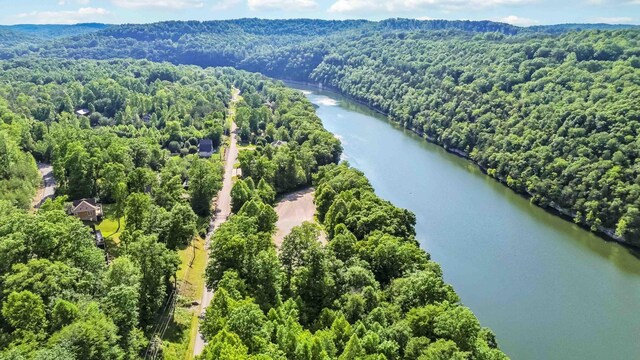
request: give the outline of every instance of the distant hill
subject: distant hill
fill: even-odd
[[[96,23],[82,23],[84,24],[66,25],[44,25],[24,24],[4,26],[0,26],[0,29],[12,31],[17,34],[22,36],[26,35],[38,39],[50,39],[84,34],[97,31],[102,30],[111,26],[106,24]]]
[[[5,26],[0,26],[0,47],[9,48],[20,44],[26,42],[31,42],[36,40],[35,38],[25,33],[17,32]]]
[[[78,36],[94,33],[101,36],[111,36],[115,38],[130,38],[140,41],[152,41],[160,39],[169,39],[177,42],[182,35],[197,36],[206,36],[243,33],[249,36],[261,36],[298,37],[312,38],[340,33],[375,31],[380,32],[452,30],[477,33],[495,32],[507,35],[515,35],[523,33],[538,33],[559,34],[571,31],[592,30],[615,30],[639,28],[635,25],[615,24],[563,24],[522,27],[486,20],[480,21],[458,20],[423,20],[396,18],[379,21],[359,20],[332,20],[300,19],[272,20],[252,18],[204,21],[169,21],[146,24],[131,24],[113,25],[98,23],[84,23],[72,25],[45,25],[25,24],[0,26],[0,46],[6,47],[18,44],[33,43],[60,38]]]
[[[548,25],[532,26],[527,29],[535,31],[547,32],[552,33],[562,33],[570,31],[597,30],[622,30],[627,29],[640,28],[640,26],[636,25],[622,24],[606,24],[602,23],[584,24],[572,24],[564,24]]]

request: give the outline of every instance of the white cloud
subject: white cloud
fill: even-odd
[[[103,8],[85,7],[77,10],[61,11],[37,11],[17,14],[11,17],[13,23],[46,24],[71,24],[91,22],[99,22],[104,20],[104,17],[110,15],[110,12]]]
[[[496,20],[497,21],[517,26],[530,26],[539,24],[539,21],[533,19],[520,17],[514,15],[510,15]]]
[[[212,10],[227,10],[232,8],[238,5],[243,1],[241,0],[220,0],[213,5]]]
[[[640,4],[640,0],[587,0],[587,2],[593,5],[605,5],[609,4],[618,5],[638,5]]]
[[[329,12],[338,13],[349,13],[361,11],[407,12],[417,11],[428,8],[442,9],[445,10],[474,9],[491,7],[503,5],[516,5],[530,3],[536,0],[391,0],[387,1],[373,0],[338,0],[329,7]]]
[[[630,17],[598,17],[590,19],[590,22],[598,23],[615,24],[630,24],[634,22],[634,19]]]
[[[307,10],[311,9],[316,8],[318,4],[317,4],[315,0],[248,0],[248,5],[251,10]]]
[[[68,5],[72,4],[85,5],[89,4],[91,0],[59,0],[58,3],[58,5]]]
[[[152,8],[160,8],[177,10],[181,9],[194,8],[199,8],[204,6],[204,0],[112,0],[113,4],[119,7],[131,9]]]

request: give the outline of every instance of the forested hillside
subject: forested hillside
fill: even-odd
[[[491,175],[515,190],[530,195],[536,204],[561,210],[577,223],[635,245],[640,244],[640,174],[638,133],[640,108],[636,100],[639,92],[640,31],[635,29],[575,31],[572,25],[524,28],[488,22],[458,22],[405,20],[328,22],[307,20],[273,21],[247,19],[224,22],[177,22],[113,27],[100,32],[54,42],[32,49],[41,56],[83,58],[133,57],[201,65],[228,65],[277,77],[324,84],[389,114],[391,118],[429,139],[476,162]],[[2,56],[15,57],[13,50],[7,50]],[[589,29],[609,28],[602,25],[591,25]]]
[[[215,147],[221,146],[232,88],[237,87],[245,93],[249,115],[282,97],[280,93],[289,90],[260,76],[229,69],[204,69],[128,60],[107,62],[31,60],[0,63],[1,72],[0,175],[0,359],[108,359],[139,358],[148,344],[159,316],[175,290],[176,274],[181,264],[177,254],[207,227],[211,200],[221,185],[220,157],[199,158],[197,145],[200,139],[211,139]],[[255,122],[256,130],[280,126],[272,138],[300,139],[300,146],[278,157],[287,164],[293,164],[294,175],[300,175],[302,159],[296,159],[297,151],[319,158],[319,166],[337,159],[341,149],[338,142],[316,122],[291,124],[282,118]],[[97,239],[91,227],[68,215],[67,200],[97,197],[109,211],[105,216],[118,224],[117,237],[109,240],[108,254],[97,247]],[[36,213],[27,212],[39,180],[34,157],[52,164],[58,184],[56,201],[47,200]],[[275,178],[260,187],[274,195]],[[309,175],[291,186],[312,181]],[[76,114],[76,109],[85,109],[84,115]],[[306,138],[317,139],[305,146]]]
[[[147,345],[160,311],[175,288],[175,278],[180,262],[176,251],[191,242],[196,233],[197,215],[209,214],[209,203],[220,183],[219,165],[213,160],[199,159],[193,155],[195,139],[209,137],[220,142],[226,109],[234,82],[243,82],[243,75],[235,71],[213,71],[136,61],[115,61],[108,63],[89,61],[34,61],[2,63],[0,94],[4,102],[1,133],[2,185],[0,208],[0,359],[111,359],[138,358]],[[126,229],[110,242],[108,253],[99,248],[93,229],[67,213],[66,200],[95,196],[112,209],[108,216]],[[47,200],[35,214],[15,207],[28,207],[39,179],[32,154],[39,159],[52,162],[58,183],[56,201]],[[190,197],[182,186],[184,177],[198,178],[189,189]],[[74,114],[80,108],[87,108],[87,116]],[[254,75],[246,81],[260,81]]]
[[[12,25],[4,25],[0,26],[1,29],[7,29],[18,33],[31,35],[39,39],[45,39],[58,38],[84,34],[101,30],[109,27],[110,25],[98,23],[80,23],[82,24],[68,25],[45,24],[41,25],[24,24]]]
[[[160,348],[164,358],[184,358],[166,343],[153,337],[161,316],[176,295],[177,272],[186,265],[178,256],[202,229],[198,224],[208,224],[211,198],[220,187],[220,165],[216,155],[209,160],[197,157],[196,140],[211,139],[217,147],[223,144],[232,89],[239,89],[243,98],[233,106],[240,140],[248,144],[239,162],[246,179],[237,181],[232,193],[235,215],[214,234],[206,283],[217,291],[212,306],[207,309],[202,331],[209,342],[203,359],[262,358],[326,359],[371,356],[412,359],[444,358],[505,359],[490,330],[484,328],[443,280],[441,270],[415,242],[415,216],[377,197],[363,174],[345,164],[337,165],[343,147],[325,128],[303,95],[258,75],[230,69],[205,69],[141,61],[29,60],[2,62],[0,93],[3,99],[2,140],[3,182],[30,184],[21,200],[29,201],[37,179],[33,157],[52,162],[59,185],[56,201],[47,200],[36,213],[17,208],[22,202],[9,198],[0,202],[0,359],[141,359],[147,348]],[[272,207],[276,194],[316,183],[319,218],[332,241],[328,247],[318,246],[319,228],[307,223],[288,236],[279,255],[271,241],[277,216]],[[110,209],[111,221],[118,221],[118,238],[109,239],[109,251],[98,249],[93,229],[67,213],[66,200],[97,196]],[[190,338],[189,326],[176,329],[177,337]],[[188,303],[178,311],[193,311]]]
[[[202,332],[208,343],[201,358],[206,360],[229,359],[490,359],[496,360],[508,358],[497,348],[495,336],[489,329],[483,328],[470,310],[462,305],[453,289],[443,281],[441,270],[418,245],[414,237],[415,215],[377,197],[364,174],[346,164],[319,167],[314,174],[314,182],[317,186],[316,203],[320,222],[329,233],[330,243],[323,247],[318,240],[321,230],[316,224],[306,223],[293,229],[277,252],[271,240],[277,217],[271,206],[273,196],[262,188],[266,176],[254,173],[237,186],[249,190],[248,200],[237,193],[233,202],[239,210],[213,234],[211,256],[207,271],[207,284],[216,290],[202,325]],[[312,107],[307,103],[306,116],[313,118]],[[267,145],[261,152],[271,152]]]

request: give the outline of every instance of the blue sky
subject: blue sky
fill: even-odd
[[[0,24],[32,23],[45,24],[69,24],[81,22],[126,23],[144,23],[168,20],[207,20],[249,17],[272,18],[311,18],[334,19],[362,18],[376,20],[394,17],[429,19],[459,19],[500,21],[522,26],[541,24],[598,22],[611,23],[640,24],[640,0],[391,0],[387,1],[381,0],[20,0],[0,0],[1,9]]]

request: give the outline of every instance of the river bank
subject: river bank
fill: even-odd
[[[508,185],[507,180],[491,175],[488,171],[488,169],[480,164],[475,160],[466,152],[460,149],[449,147],[443,144],[436,139],[413,127],[407,127],[395,120],[386,112],[367,103],[342,92],[339,88],[319,83],[305,82],[291,80],[281,79],[285,84],[287,83],[313,87],[323,91],[333,92],[388,118],[391,123],[398,127],[411,132],[428,142],[438,146],[450,153],[460,157],[468,161],[473,164],[485,174],[503,185],[517,194],[530,201],[536,195],[527,191],[523,191]],[[576,214],[573,210],[562,207],[552,201],[547,205],[532,201],[533,204],[548,212],[565,220],[575,224],[586,230],[595,234],[605,241],[617,243],[634,251],[640,251],[640,246],[631,243],[626,239],[617,235],[615,229],[598,226],[596,232],[587,224],[574,222],[574,218]]]
[[[333,92],[320,91],[317,87],[292,86],[303,91],[315,105],[325,127],[343,141],[343,159],[364,172],[379,196],[416,214],[416,239],[442,267],[445,280],[453,285],[466,306],[470,307],[483,324],[495,332],[500,347],[514,359],[534,360],[541,359],[560,360],[621,359],[640,358],[640,345],[634,340],[640,331],[640,314],[629,313],[628,309],[640,306],[640,263],[636,255],[626,247],[607,241],[533,204],[524,197],[486,175],[477,165],[391,122],[384,116]],[[604,328],[617,330],[603,333]]]

